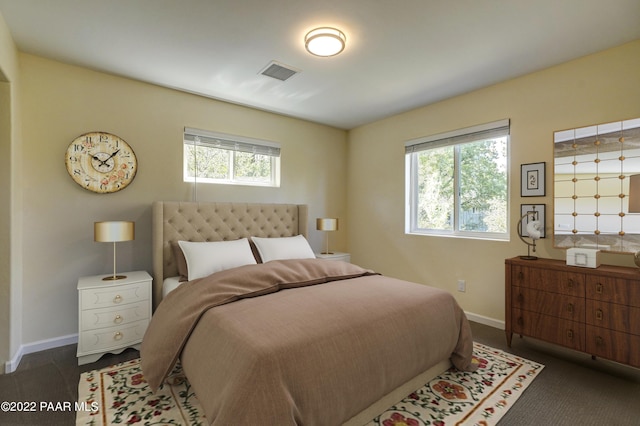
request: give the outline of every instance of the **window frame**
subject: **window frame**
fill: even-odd
[[[405,142],[405,234],[414,235],[437,236],[460,238],[505,241],[510,241],[510,120],[506,119],[480,125],[415,139]],[[461,146],[471,143],[490,139],[497,137],[506,137],[506,162],[505,166],[506,180],[506,210],[505,214],[506,226],[505,232],[492,232],[468,231],[460,229],[460,152]],[[453,221],[451,230],[419,228],[417,224],[418,218],[418,190],[419,186],[418,171],[418,153],[441,147],[453,147],[454,156],[453,175],[454,182],[453,201]],[[498,136],[501,132],[505,133]]]
[[[267,187],[280,187],[280,171],[281,167],[280,154],[280,144],[274,142],[223,133],[185,127],[183,137],[183,181],[191,183],[202,183]],[[229,152],[227,177],[222,179],[199,176],[197,169],[194,177],[189,175],[187,148],[202,147],[221,150]],[[236,163],[235,158],[238,153],[248,153],[252,151],[270,157],[270,177],[268,182],[255,181],[236,178],[235,167]]]

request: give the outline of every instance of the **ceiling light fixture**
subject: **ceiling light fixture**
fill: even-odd
[[[305,48],[313,55],[324,57],[330,57],[338,54],[344,50],[346,42],[346,38],[344,33],[337,29],[329,27],[321,27],[313,30],[306,34],[305,39]]]

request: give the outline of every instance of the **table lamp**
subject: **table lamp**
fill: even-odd
[[[116,242],[127,241],[134,240],[134,222],[126,221],[111,221],[107,222],[94,222],[94,241],[99,242],[113,242],[113,275],[111,276],[104,277],[103,280],[119,280],[127,277],[124,275],[116,275]]]
[[[329,251],[329,237],[328,232],[334,231],[338,230],[338,218],[316,218],[316,229],[322,231],[327,231],[325,238],[326,244],[326,251],[320,254],[334,254]]]

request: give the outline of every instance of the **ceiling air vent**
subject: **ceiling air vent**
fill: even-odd
[[[277,62],[273,61],[267,65],[260,73],[261,74],[281,81],[285,81],[301,71]]]

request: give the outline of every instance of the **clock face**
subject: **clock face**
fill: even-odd
[[[121,138],[113,134],[101,132],[90,132],[82,135],[73,140],[67,149],[65,161],[68,172],[75,182],[87,190],[99,193],[109,193],[121,190],[128,186],[134,178],[137,171],[137,162],[135,154],[131,147]]]

